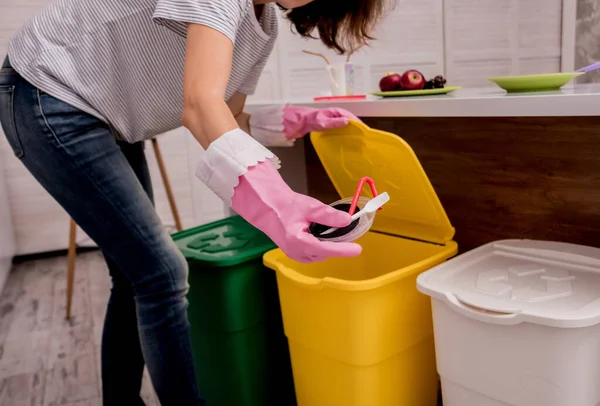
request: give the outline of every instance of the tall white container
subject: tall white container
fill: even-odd
[[[506,240],[488,244],[450,260],[420,275],[417,282],[419,290],[432,298],[437,363],[442,382],[444,406],[600,406],[600,249],[562,243],[525,240]]]

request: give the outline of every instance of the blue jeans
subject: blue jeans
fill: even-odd
[[[187,264],[162,224],[154,209],[150,178],[142,144],[118,143],[109,125],[41,91],[24,80],[10,65],[7,58],[0,74],[0,122],[13,152],[41,184],[100,247],[108,263],[113,284],[107,310],[102,341],[103,405],[108,406],[130,406],[143,405],[140,395],[143,369],[146,364],[162,406],[188,406],[205,405],[197,387],[187,315]]]

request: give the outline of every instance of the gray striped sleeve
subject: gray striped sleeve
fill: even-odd
[[[271,47],[268,53],[264,55],[260,61],[253,67],[248,76],[238,91],[246,95],[250,96],[254,94],[256,90],[259,81],[263,70],[268,60],[272,46]]]
[[[257,83],[277,36],[277,9],[274,3],[265,4],[262,14],[258,20],[251,0],[53,0],[48,6],[40,11],[19,29],[8,45],[12,65],[28,81],[41,90],[110,124],[120,138],[132,143],[149,138],[181,126],[187,26],[191,22],[210,26],[234,40],[232,64],[224,99],[228,100],[237,92],[254,93]]]
[[[158,24],[165,26],[181,36],[185,36],[187,31],[187,23],[193,23],[203,25],[214,29],[224,34],[233,42],[235,42],[236,33],[239,26],[248,9],[252,3],[248,0],[158,0],[154,11],[153,20]]]
[[[260,58],[250,70],[245,80],[238,90],[239,92],[249,96],[254,95],[258,84],[266,64],[271,55],[274,48],[278,33],[278,29],[277,16],[274,8],[266,10],[264,15],[266,20],[271,22],[266,25],[266,29],[270,35],[268,41],[261,49],[260,54]],[[271,19],[270,13],[273,13],[273,18]]]

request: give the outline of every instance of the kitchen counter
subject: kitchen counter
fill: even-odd
[[[560,91],[522,94],[508,94],[495,88],[479,89],[462,89],[446,96],[377,99],[331,103],[316,103],[309,100],[292,100],[288,102],[308,106],[339,106],[350,110],[371,127],[397,134],[413,148],[456,230],[455,238],[461,251],[471,249],[492,241],[507,238],[525,238],[560,241],[600,247],[600,113],[600,85],[592,85],[576,85]],[[340,199],[307,137],[289,152],[303,157],[305,169],[285,158],[282,164],[306,176],[307,194],[327,203]],[[254,103],[249,106],[250,111],[262,103]]]
[[[361,117],[535,117],[596,116],[600,115],[600,84],[577,84],[565,86],[562,90],[544,92],[509,94],[497,87],[477,88],[463,88],[446,95],[411,97],[383,98],[368,95],[366,100],[326,102],[315,102],[310,99],[293,99],[286,101],[295,105],[315,107],[342,107]],[[248,103],[247,109],[250,113],[255,108],[284,102],[280,101],[268,102],[254,101]]]

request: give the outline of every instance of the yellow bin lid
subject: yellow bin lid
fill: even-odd
[[[311,141],[331,181],[342,198],[353,196],[361,178],[367,176],[374,180],[378,193],[388,192],[390,200],[377,214],[371,230],[444,245],[453,238],[455,231],[429,180],[413,150],[405,141],[395,134],[373,129],[363,123],[351,120],[347,127],[311,133]],[[366,184],[362,194],[372,198],[370,190]]]

